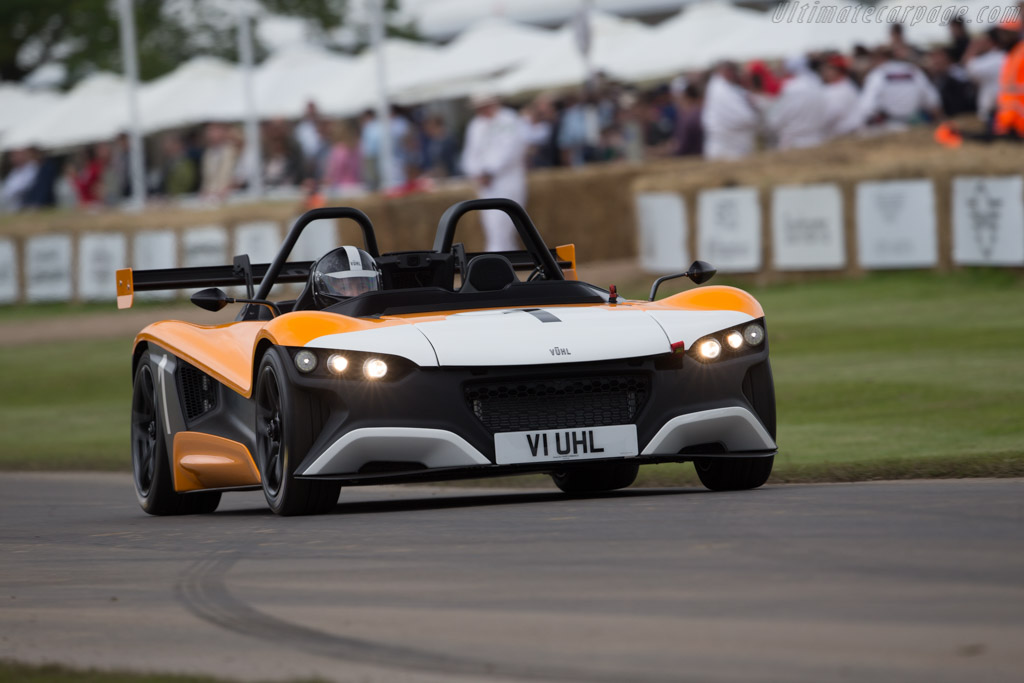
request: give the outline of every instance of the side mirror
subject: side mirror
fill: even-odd
[[[236,303],[254,304],[270,308],[274,316],[281,315],[281,311],[275,303],[266,300],[250,299],[241,299],[228,297],[225,292],[218,288],[207,288],[199,291],[192,295],[191,299],[192,303],[203,309],[214,312],[222,310],[227,304]]]
[[[687,277],[697,285],[703,284],[707,282],[717,273],[717,269],[705,261],[697,260],[692,263],[688,271],[681,273],[664,276],[654,281],[650,292],[649,301],[654,301],[658,289],[663,282],[682,277]]]
[[[699,260],[693,262],[685,276],[692,280],[696,285],[700,285],[706,283],[716,275],[717,269],[707,262]]]
[[[194,293],[191,298],[191,302],[197,306],[203,309],[214,312],[222,310],[229,302],[229,298],[224,291],[218,288],[207,288]]]

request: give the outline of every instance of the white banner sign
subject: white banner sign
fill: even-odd
[[[779,270],[831,270],[844,268],[846,264],[846,254],[843,225],[843,207],[840,189],[835,183],[799,186],[778,186],[774,188],[772,199],[772,238],[775,268]]]
[[[7,304],[16,302],[19,298],[20,288],[18,264],[15,243],[10,239],[0,239],[0,304]]]
[[[278,224],[270,221],[257,221],[238,225],[235,230],[234,250],[232,256],[237,255],[248,254],[251,264],[260,264],[269,263],[273,260],[280,248],[282,239]]]
[[[140,232],[134,235],[133,242],[131,267],[136,270],[165,269],[176,268],[178,263],[178,243],[175,233],[170,230],[153,230]],[[170,290],[148,292],[140,292],[135,295],[140,299],[161,300],[171,299],[177,296],[177,292]]]
[[[938,249],[934,187],[931,179],[860,182],[856,189],[856,218],[859,264],[866,269],[931,268],[938,264]]]
[[[80,237],[78,245],[78,298],[84,300],[108,300],[112,301],[116,298],[115,271],[126,266],[127,254],[126,240],[123,234],[107,234],[85,234]]]
[[[230,263],[228,253],[228,234],[226,229],[220,226],[204,226],[187,229],[183,237],[183,259],[185,267],[192,267],[226,265]]]
[[[761,213],[758,198],[758,189],[750,187],[737,187],[702,191],[698,197],[698,236],[697,246],[698,258],[709,262],[721,272],[755,272],[761,269],[762,261]]]
[[[31,302],[44,301],[70,301],[73,294],[71,271],[72,267],[72,244],[71,237],[67,235],[46,235],[28,238],[25,245],[26,299]]]
[[[1020,176],[1000,177],[957,177],[953,179],[953,257],[955,263],[966,265],[1024,265],[1024,179]]]
[[[339,246],[337,220],[317,220],[305,227],[288,260],[293,261],[316,261],[328,252]],[[289,231],[296,221],[291,221],[287,227]],[[362,239],[355,246],[363,247]]]
[[[690,261],[687,245],[688,226],[684,199],[679,194],[666,192],[664,193],[643,193],[636,195],[639,264],[642,269],[649,272],[666,274],[685,271]]]

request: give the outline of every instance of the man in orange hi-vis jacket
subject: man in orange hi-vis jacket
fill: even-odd
[[[994,122],[994,131],[997,136],[1013,136],[1024,139],[1024,40],[1021,40],[1022,23],[1019,17],[1016,21],[1002,23],[998,27],[1008,43],[1005,47],[1008,54],[1001,73],[997,107]]]

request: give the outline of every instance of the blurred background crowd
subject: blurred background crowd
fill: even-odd
[[[761,149],[812,147],[841,136],[878,134],[960,117],[975,117],[987,134],[1024,134],[1024,125],[1015,131],[1015,119],[998,121],[1000,85],[1008,56],[1021,39],[1020,15],[985,26],[956,19],[946,23],[944,40],[915,45],[902,23],[888,23],[886,42],[843,50],[822,49],[774,59],[718,60],[709,68],[685,70],[660,79],[632,82],[595,67],[582,85],[508,95],[481,83],[462,96],[391,107],[386,130],[373,106],[347,118],[323,114],[316,95],[309,97],[300,118],[263,118],[259,124],[259,153],[247,147],[240,122],[212,121],[147,134],[145,184],[150,198],[206,204],[245,195],[256,172],[268,196],[305,197],[312,202],[376,191],[398,194],[423,191],[465,176],[486,187],[510,165],[515,173],[541,168],[683,156],[738,160]],[[40,145],[6,146],[0,166],[0,202],[5,213],[55,206],[112,207],[121,205],[130,194],[128,135],[122,133],[109,140],[44,150]],[[471,141],[472,120],[515,122],[497,138],[492,132]],[[497,146],[512,161],[499,168],[480,160]],[[392,155],[391,172],[383,175],[380,166],[382,144]]]

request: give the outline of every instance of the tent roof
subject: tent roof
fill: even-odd
[[[245,111],[241,71],[233,64],[217,58],[201,56],[193,58],[165,76],[143,85],[139,93],[140,118],[143,130],[147,133],[210,121],[236,121],[244,118]]]
[[[586,66],[577,46],[575,25],[571,22],[560,28],[551,46],[537,53],[520,67],[498,80],[495,89],[499,94],[510,95],[540,90],[558,88],[581,84],[586,79]],[[620,18],[601,12],[591,12],[591,62],[595,70],[610,71],[614,65],[611,59],[624,43],[634,41],[640,36],[649,36],[652,30],[638,22]]]
[[[440,92],[448,93],[458,84],[493,75],[519,65],[533,55],[548,48],[557,38],[554,32],[528,26],[493,16],[479,21],[449,44],[439,49],[435,56],[414,64],[405,73],[395,74],[393,90],[401,96],[412,95],[428,100]]]
[[[623,43],[609,58],[609,71],[614,77],[629,81],[639,81],[668,77],[686,70],[707,68],[718,58],[713,56],[715,43],[721,41],[724,36],[737,32],[764,33],[770,21],[766,14],[753,10],[737,8],[729,3],[716,1],[691,6],[654,28],[649,35],[640,35]]]
[[[37,118],[24,121],[10,130],[4,137],[3,146],[7,149],[35,145],[52,149],[83,144],[112,138],[127,128],[127,106],[117,106],[114,102],[125,102],[126,94],[123,79],[112,73],[100,72],[87,77],[58,102]]]
[[[309,101],[318,102],[325,91],[334,85],[344,81],[354,62],[354,58],[315,47],[302,46],[284,49],[271,55],[254,72],[254,90],[257,111],[262,118],[294,118],[300,116]]]
[[[49,91],[34,91],[12,83],[0,83],[0,138],[7,131],[25,122],[33,120],[45,115],[48,110],[56,105],[62,99],[60,94]]]

